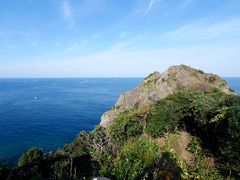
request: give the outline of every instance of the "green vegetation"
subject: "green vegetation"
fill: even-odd
[[[235,96],[227,95],[215,88],[211,93],[197,92],[186,92],[182,91],[174,93],[159,101],[153,104],[149,111],[145,111],[134,108],[119,114],[113,121],[107,129],[100,126],[96,127],[92,132],[81,132],[73,143],[67,145],[55,152],[44,154],[40,149],[34,148],[31,149],[19,159],[18,166],[10,171],[7,167],[0,166],[0,179],[14,178],[23,179],[89,179],[94,176],[104,176],[114,179],[228,179],[240,179],[240,96]]]
[[[32,148],[19,159],[18,164],[19,166],[30,165],[38,165],[42,162],[43,158],[43,151],[39,149],[34,147],[35,148]]]
[[[208,81],[210,83],[214,83],[217,79],[218,78],[214,75],[210,75],[212,76],[209,76]]]
[[[132,139],[127,142],[124,146],[120,154],[116,159],[114,162],[115,168],[114,166],[113,172],[117,179],[138,179],[145,176],[149,169],[153,168],[160,155],[160,151],[158,146],[153,140],[149,139],[142,138],[138,138],[136,139]]]
[[[198,179],[224,179],[224,177],[220,174],[219,170],[215,167],[214,162],[215,164],[214,159],[210,153],[202,148],[201,141],[199,138],[193,137],[192,141],[188,148],[188,151],[192,153],[194,155],[195,159],[195,161],[193,165],[192,166],[188,166],[186,169],[187,178],[189,179],[198,177]]]
[[[153,110],[149,115],[147,121],[146,132],[155,137],[159,136],[167,132],[171,132],[178,129],[186,130],[192,128],[194,130],[208,123],[208,114],[211,110],[214,105],[223,99],[224,99],[225,95],[219,91],[211,93],[194,93],[180,92],[173,94],[158,102],[154,106]]]
[[[235,91],[231,88],[229,88],[229,91],[235,93]]]
[[[205,72],[200,69],[197,71],[202,74],[205,74],[203,73]]]
[[[131,137],[136,137],[142,134],[143,130],[143,126],[140,120],[140,115],[137,110],[133,108],[132,110],[123,112],[119,114],[117,118],[115,118],[113,122],[108,129],[108,132],[111,139],[113,143],[120,145],[130,138]]]
[[[182,110],[177,101],[174,100],[174,96],[170,96],[156,103],[151,113],[149,114],[147,122],[146,131],[146,132],[154,137],[156,137],[162,135],[166,132],[175,130],[178,126],[179,122],[183,117],[183,113]]]

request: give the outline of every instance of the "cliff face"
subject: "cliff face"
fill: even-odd
[[[102,115],[100,126],[107,127],[112,120],[120,113],[133,107],[142,108],[147,107],[157,101],[164,98],[169,95],[180,90],[195,92],[209,92],[216,88],[223,92],[227,94],[235,94],[229,88],[226,82],[216,75],[212,74],[204,73],[203,71],[194,69],[190,67],[183,65],[178,66],[173,66],[163,73],[157,72],[152,73],[146,78],[143,81],[138,87],[134,89],[129,92],[122,94],[113,108],[107,112]]]

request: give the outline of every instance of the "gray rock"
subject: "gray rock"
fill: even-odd
[[[216,88],[222,91],[227,94],[235,94],[231,92],[226,82],[216,75],[212,74],[204,73],[203,71],[194,69],[190,67],[183,65],[178,66],[172,66],[166,71],[162,73],[158,72],[154,72],[144,79],[142,83],[137,87],[129,92],[122,94],[117,101],[114,107],[102,115],[100,126],[107,127],[117,115],[121,112],[129,109],[135,107],[143,109],[146,107],[148,107],[155,102],[171,94],[180,90],[195,92],[209,92]]]

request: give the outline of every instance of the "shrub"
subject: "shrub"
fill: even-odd
[[[233,93],[235,93],[235,91],[231,88],[229,88],[229,91]]]
[[[130,139],[124,146],[119,158],[116,159],[114,163],[115,167],[113,171],[113,175],[118,179],[138,179],[142,177],[148,172],[147,170],[155,165],[156,161],[160,158],[160,151],[158,146],[153,140],[144,138],[139,138],[137,139]]]
[[[227,120],[224,121],[220,123],[216,124],[216,136],[218,137],[219,147],[221,153],[220,156],[223,157],[222,162],[223,160],[222,165],[220,164],[221,168],[224,172],[229,173],[231,172],[232,174],[237,176],[240,177],[240,150],[239,152],[240,146],[240,106],[238,105],[239,106],[234,106],[229,108],[226,115]]]
[[[200,72],[198,73],[205,74],[203,73],[205,72],[200,69],[196,71]]]
[[[99,175],[102,176],[109,177],[113,177],[114,161],[113,163],[114,159],[113,155],[106,151],[102,151],[101,156],[101,160],[99,161],[100,163]]]
[[[153,110],[151,114],[147,118],[146,132],[152,136],[155,137],[162,135],[167,132],[171,132],[177,129],[191,130],[191,132],[196,131],[200,128],[208,124],[209,122],[209,114],[213,114],[216,113],[216,108],[212,108],[225,99],[226,95],[219,91],[218,92],[206,93],[197,93],[181,92],[175,93],[161,100],[154,104]]]
[[[197,179],[198,176],[198,179],[224,179],[216,167],[213,161],[215,161],[214,160],[211,154],[206,150],[202,148],[202,143],[200,139],[196,137],[192,137],[192,140],[188,148],[188,151],[192,153],[194,155],[195,159],[194,163],[190,166],[187,167],[187,174],[189,174],[188,179]]]
[[[154,104],[154,106],[152,112],[147,118],[146,128],[146,132],[152,136],[155,137],[162,135],[166,132],[175,130],[179,125],[181,121],[184,117],[184,115],[183,111],[185,106],[190,103],[190,99],[188,94],[180,92],[181,93],[177,93],[170,95],[164,99],[161,100]]]
[[[182,171],[181,167],[177,164],[177,160],[171,152],[163,152],[161,155],[161,157],[157,163],[157,164],[153,173],[152,178],[150,173],[150,176],[151,178],[148,179],[181,179]]]
[[[30,165],[30,166],[34,165],[38,165],[42,162],[43,158],[43,151],[39,149],[34,147],[35,148],[32,148],[19,159],[18,164],[19,166]]]
[[[125,141],[131,137],[135,137],[140,135],[143,131],[143,126],[140,121],[140,116],[137,111],[136,109],[131,109],[133,110],[123,112],[118,115],[113,121],[109,128],[108,127],[108,132],[110,136],[112,142],[116,144],[121,144]]]
[[[209,76],[208,81],[210,83],[214,83],[217,79],[218,78],[214,75],[210,75],[212,76]]]
[[[81,132],[80,132],[77,138],[70,144],[65,145],[63,149],[65,153],[69,156],[73,158],[76,157],[89,153],[92,147],[92,139],[90,137],[90,133],[86,132],[87,131],[83,131]]]

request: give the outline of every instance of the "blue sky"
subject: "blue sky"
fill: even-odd
[[[143,77],[156,70],[161,71],[172,65],[185,64],[224,76],[240,76],[240,0],[234,0],[23,0],[1,0],[0,5],[0,77]]]

